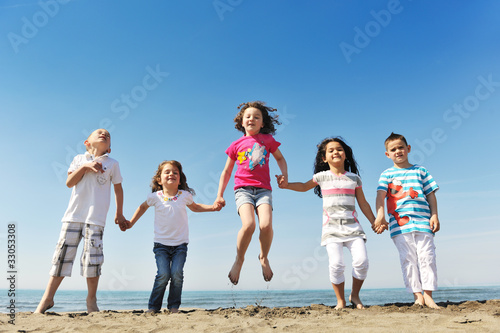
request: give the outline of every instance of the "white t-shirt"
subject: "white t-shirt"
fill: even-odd
[[[122,178],[118,162],[110,157],[106,154],[95,158],[91,153],[86,153],[75,156],[67,172],[72,173],[82,165],[95,160],[103,164],[104,173],[87,172],[77,184],[73,187],[68,207],[61,221],[70,222],[80,222],[98,225],[105,227],[106,218],[109,208],[110,202],[111,184],[118,184],[122,182]]]
[[[356,201],[355,196],[356,189],[362,187],[362,183],[360,177],[356,174],[350,172],[346,172],[342,175],[337,175],[328,170],[317,173],[313,176],[313,181],[320,186],[323,199],[323,221],[321,245],[325,245],[332,242],[346,242],[361,237],[366,240],[366,236],[357,218],[357,214],[355,208]]]
[[[186,206],[193,204],[193,196],[187,191],[183,190],[179,190],[176,196],[172,198],[165,197],[162,191],[154,192],[148,195],[146,202],[149,206],[155,206],[154,231],[154,242],[156,242],[166,246],[176,246],[189,242],[189,232]]]

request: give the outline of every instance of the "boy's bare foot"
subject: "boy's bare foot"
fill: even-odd
[[[179,313],[179,310],[176,308],[172,308],[168,311],[170,311],[170,313],[176,314],[174,313]]]
[[[54,301],[40,301],[39,306],[38,304],[37,308],[34,313],[44,314],[45,312],[54,306]]]
[[[97,300],[96,298],[92,299],[88,299],[88,297],[86,302],[87,304],[87,312],[90,313],[95,312],[99,312],[99,309],[97,305]]]
[[[424,290],[423,298],[425,302],[425,306],[426,306],[433,309],[441,309],[441,307],[436,304],[433,299],[431,294],[430,294],[425,291]]]
[[[360,299],[359,296],[354,296],[350,295],[349,297],[349,301],[358,309],[365,309],[365,308]]]
[[[228,277],[230,280],[234,285],[237,285],[239,281],[239,277],[243,262],[242,260],[236,259],[228,275]]]
[[[423,306],[425,305],[425,301],[423,295],[420,293],[414,293],[414,297],[415,301],[414,304],[416,305]]]
[[[259,259],[262,267],[262,271],[263,275],[265,281],[268,282],[272,279],[273,275],[273,273],[270,267],[267,257],[265,258],[261,257],[260,253],[259,255]]]

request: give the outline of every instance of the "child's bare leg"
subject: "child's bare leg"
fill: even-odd
[[[364,280],[360,280],[353,277],[353,280],[351,293],[349,297],[349,301],[354,304],[357,309],[364,309],[364,307],[360,299],[359,294],[361,288],[363,284]]]
[[[46,289],[42,298],[34,313],[39,313],[43,314],[47,310],[53,307],[54,303],[54,296],[59,286],[64,278],[63,276],[59,277],[51,276],[47,285]]]
[[[91,278],[87,278],[87,281],[88,293],[86,301],[87,305],[87,312],[89,313],[94,312],[98,312],[99,310],[98,306],[97,305],[97,300],[96,295],[99,279],[99,277],[93,277]]]
[[[333,288],[335,292],[337,300],[337,306],[334,308],[337,310],[341,309],[346,307],[346,302],[344,292],[344,288],[345,282],[343,282],[339,284],[334,284],[332,283]]]
[[[414,298],[415,300],[414,304],[423,306],[425,305],[425,301],[423,296],[421,292],[416,292],[412,294],[414,294]]]
[[[237,253],[235,261],[228,275],[231,282],[236,285],[238,283],[239,279],[240,272],[244,261],[245,255],[251,240],[253,233],[255,229],[255,217],[254,206],[250,204],[244,204],[239,208],[239,212],[242,223],[242,226],[238,233],[237,240]]]
[[[272,217],[272,209],[271,205],[267,204],[263,204],[257,207],[257,214],[259,218],[259,224],[260,234],[259,238],[260,242],[260,250],[259,259],[261,263],[263,275],[264,279],[266,282],[271,280],[273,276],[273,272],[269,264],[268,256],[271,246],[273,238]]]
[[[424,303],[427,307],[435,309],[440,309],[441,307],[436,304],[432,297],[432,291],[424,290],[423,298],[425,303]]]

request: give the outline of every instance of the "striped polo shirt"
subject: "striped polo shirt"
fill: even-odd
[[[381,174],[377,191],[382,191],[387,192],[387,201],[392,200],[392,203],[387,202],[388,211],[392,204],[395,208],[395,213],[389,213],[389,224],[390,236],[393,237],[402,233],[415,232],[425,232],[433,234],[430,227],[430,208],[426,196],[432,192],[439,189],[438,185],[425,167],[417,165],[407,168],[400,168],[392,167],[386,170]],[[406,217],[409,221],[400,226],[397,222],[396,216],[401,219]]]
[[[362,187],[362,183],[359,176],[350,172],[346,172],[342,175],[336,175],[329,170],[317,173],[313,177],[313,181],[320,186],[323,199],[323,221],[321,245],[325,245],[332,242],[343,242],[352,240],[361,237],[366,240],[366,236],[357,218],[357,214],[355,210],[355,190]]]

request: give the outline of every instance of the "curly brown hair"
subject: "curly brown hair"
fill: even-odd
[[[263,120],[263,127],[259,133],[275,135],[276,131],[275,125],[279,125],[281,124],[278,119],[278,115],[270,115],[271,112],[277,111],[277,109],[271,107],[265,106],[266,103],[261,101],[253,101],[251,102],[243,103],[238,106],[239,111],[240,110],[234,119],[236,129],[246,134],[246,132],[242,124],[243,117],[245,110],[252,107],[260,110],[262,114]]]
[[[162,190],[163,188],[159,181],[161,178],[161,174],[165,165],[169,164],[175,167],[179,170],[180,179],[178,189],[181,190],[185,190],[189,192],[193,195],[195,195],[195,191],[188,186],[186,177],[182,170],[182,166],[180,162],[173,160],[165,161],[160,163],[156,172],[152,179],[151,188],[152,188],[152,192],[156,192]]]

